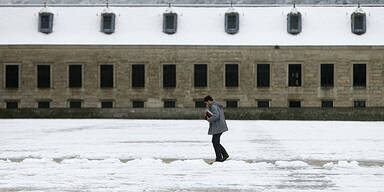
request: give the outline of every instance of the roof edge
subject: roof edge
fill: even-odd
[[[296,4],[296,7],[357,7],[357,4]],[[208,8],[213,7],[211,8],[220,7],[230,7],[230,4],[172,4],[172,7],[204,7]],[[233,7],[292,7],[292,4],[233,4]],[[109,4],[110,7],[168,7],[168,4]],[[49,4],[48,7],[105,7],[105,4]],[[44,7],[44,4],[0,4],[0,7]],[[384,7],[384,4],[361,4],[360,7]]]

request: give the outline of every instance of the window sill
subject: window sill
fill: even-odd
[[[354,89],[366,89],[368,87],[364,86],[353,86]]]

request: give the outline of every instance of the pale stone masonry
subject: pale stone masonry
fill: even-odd
[[[50,108],[69,108],[68,100],[81,100],[84,108],[100,108],[102,100],[113,100],[115,108],[131,108],[133,100],[145,100],[145,108],[162,108],[165,100],[176,100],[176,108],[189,108],[195,106],[195,101],[208,94],[220,102],[225,104],[226,100],[239,100],[238,107],[257,107],[257,100],[270,100],[270,107],[288,107],[288,100],[301,100],[301,107],[321,107],[321,100],[334,100],[334,107],[354,107],[354,100],[366,100],[366,107],[384,107],[384,46],[229,46],[102,46],[94,45],[72,46],[59,45],[55,46],[32,45],[28,46],[20,45],[5,45],[0,47],[0,96],[1,108],[5,108],[5,102],[15,100],[19,102],[19,108],[37,108],[37,102],[44,100],[51,101]],[[69,64],[81,64],[83,68],[83,88],[68,88],[68,68]],[[19,64],[19,89],[5,89],[5,66],[9,64]],[[176,64],[177,88],[162,88],[162,68],[163,64]],[[49,64],[51,68],[51,88],[41,89],[37,88],[37,64]],[[114,88],[100,88],[100,64],[114,64]],[[195,88],[193,83],[194,75],[194,64],[208,64],[208,86],[204,88]],[[256,64],[270,64],[270,88],[256,88]],[[321,88],[320,83],[320,64],[334,64],[334,88]],[[239,64],[239,86],[234,88],[225,88],[225,64]],[[145,88],[132,88],[131,77],[131,64],[145,64]],[[288,87],[288,64],[302,64],[302,87]],[[367,84],[365,88],[353,86],[353,64],[366,64]]]

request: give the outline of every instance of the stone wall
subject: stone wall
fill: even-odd
[[[224,104],[226,100],[239,100],[239,108],[255,108],[258,100],[270,99],[270,108],[288,108],[288,100],[301,100],[303,108],[321,108],[321,99],[333,100],[335,108],[348,108],[353,107],[353,100],[365,100],[367,108],[376,107],[384,107],[384,47],[367,46],[337,47],[319,47],[315,46],[303,47],[288,46],[284,47],[274,46],[259,47],[237,46],[23,46],[0,46],[0,108],[5,108],[5,101],[12,100],[18,100],[20,108],[37,108],[37,101],[44,100],[51,100],[51,108],[68,108],[68,101],[72,99],[83,100],[83,108],[100,108],[101,100],[114,100],[116,108],[132,109],[132,100],[145,100],[145,108],[162,108],[164,100],[176,100],[176,111],[185,108],[194,108],[195,102],[206,95],[210,95],[218,101]],[[115,86],[111,88],[99,88],[99,69],[101,64],[113,64],[115,68]],[[5,89],[5,68],[6,64],[18,64],[20,69],[20,89]],[[68,64],[81,64],[83,68],[83,88],[68,88]],[[333,88],[321,88],[320,83],[320,64],[335,64],[335,84]],[[162,64],[176,64],[177,78],[177,88],[162,88]],[[38,64],[51,64],[51,89],[37,89],[37,74],[36,69]],[[267,88],[257,88],[256,83],[256,64],[270,64],[271,70],[271,86]],[[145,64],[146,88],[131,88],[131,64]],[[193,84],[194,64],[208,64],[208,88],[195,88]],[[353,66],[357,63],[367,64],[367,85],[365,88],[352,86]],[[225,86],[225,64],[239,64],[239,87],[231,88]],[[288,64],[302,64],[302,87],[288,87]],[[280,114],[277,119],[283,118]]]

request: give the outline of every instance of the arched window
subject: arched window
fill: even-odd
[[[53,30],[53,13],[44,11],[45,12],[40,12],[39,14],[38,31],[43,33],[48,34],[52,32]]]
[[[359,7],[356,11],[352,13],[351,18],[351,27],[352,33],[359,35],[364,34],[366,31],[366,15],[364,11]]]
[[[177,29],[177,13],[171,12],[167,12],[163,14],[163,32],[168,34],[172,34],[176,33]]]
[[[225,13],[225,31],[229,34],[236,34],[239,30],[239,13],[237,12],[229,12]]]
[[[115,14],[110,12],[106,12],[101,14],[101,32],[103,32],[107,34],[111,34],[114,33],[115,29]]]
[[[300,33],[302,29],[302,19],[300,11],[299,13],[294,7],[294,10],[290,12],[287,16],[287,32],[295,35]]]

